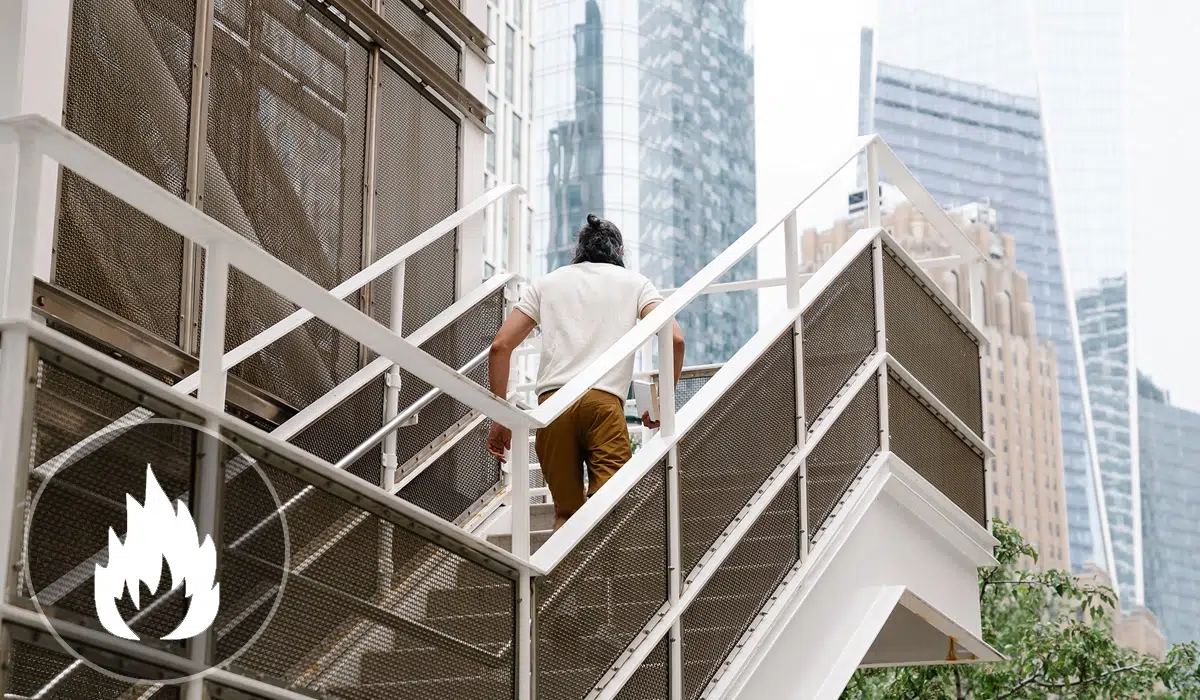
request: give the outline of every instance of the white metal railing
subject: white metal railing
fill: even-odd
[[[201,332],[200,369],[195,380],[200,402],[214,411],[223,411],[227,368],[223,354],[227,280],[230,266],[239,268],[302,309],[299,323],[315,317],[485,416],[512,428],[518,445],[524,445],[531,429],[551,423],[614,367],[657,335],[662,362],[673,356],[671,324],[681,310],[705,292],[779,226],[784,225],[787,265],[788,311],[782,318],[786,324],[797,325],[803,309],[829,282],[854,247],[847,245],[801,289],[796,222],[797,210],[850,161],[866,150],[868,158],[868,224],[879,226],[878,169],[881,165],[909,200],[971,269],[985,257],[959,230],[878,136],[861,137],[852,149],[822,171],[801,199],[753,226],[540,407],[524,411],[499,398],[351,306],[220,223],[162,189],[91,144],[41,117],[24,116],[0,120],[0,142],[18,142],[19,166],[15,221],[0,250],[7,275],[2,309],[6,318],[26,319],[31,309],[33,245],[38,213],[33,203],[45,155],[206,249],[204,316]],[[680,436],[769,348],[771,338],[760,330],[676,417],[672,382],[662,383],[660,429],[655,437],[531,559],[529,549],[529,449],[514,450],[509,461],[509,495],[513,508],[513,559],[519,562],[517,653],[519,698],[530,697],[531,578],[552,569],[623,497],[649,467],[665,455],[668,459],[669,516],[678,524],[678,480],[676,448]],[[15,439],[19,436],[20,407],[5,401],[0,407],[0,436],[4,449],[0,478],[16,475]],[[0,347],[0,390],[15,389],[22,381],[27,349],[18,337]],[[679,527],[670,527],[671,603],[679,610]],[[858,233],[857,247],[880,237],[880,230]],[[510,237],[510,260],[520,260],[519,236]],[[7,541],[12,523],[3,523],[0,541]],[[369,268],[378,277],[388,269],[382,266]],[[802,403],[801,382],[798,376],[796,399]],[[678,660],[678,642],[673,644],[672,658]],[[519,216],[520,207],[510,207],[510,216]],[[6,584],[7,572],[2,572],[0,584]]]

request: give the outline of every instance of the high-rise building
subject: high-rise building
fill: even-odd
[[[536,104],[538,167],[534,240],[539,242],[544,272],[570,262],[575,235],[589,212],[614,220],[625,237],[626,263],[666,289],[683,283],[755,223],[755,199],[753,96],[753,61],[745,41],[745,0],[685,1],[669,4],[621,0],[543,0],[540,6]],[[758,310],[754,291],[706,296],[693,303],[679,319],[689,337],[689,364],[724,361],[750,337]],[[756,262],[750,256],[736,268],[729,279],[749,279],[756,275]]]
[[[534,29],[537,0],[487,0],[487,33],[494,43],[490,50],[491,63],[486,68],[487,106],[493,112],[486,122],[493,132],[485,137],[485,189],[503,183],[517,183],[529,188],[532,168]],[[484,231],[484,271],[486,276],[501,268],[508,268],[509,216],[486,216]],[[527,241],[531,240],[533,197],[527,197],[520,221]],[[526,268],[529,263],[529,250],[522,253]]]
[[[1028,276],[1018,268],[1016,237],[995,232],[996,212],[986,206],[971,204],[952,212],[952,217],[977,246],[990,253],[990,261],[980,280],[986,301],[981,319],[991,347],[984,361],[986,402],[985,437],[996,454],[988,469],[990,515],[1011,523],[1039,552],[1038,567],[1066,569],[1069,565],[1066,481],[1063,466],[1063,444],[1059,419],[1059,377],[1055,343],[1042,339]],[[952,257],[953,252],[911,205],[904,201],[882,215],[882,224],[904,249],[919,260]],[[839,221],[828,232],[804,231],[801,255],[809,272],[819,267],[866,222],[860,219]],[[962,309],[970,308],[966,269],[949,268],[931,271],[936,282]]]
[[[1158,616],[1167,639],[1173,644],[1200,641],[1200,561],[1196,554],[1200,549],[1200,536],[1195,525],[1195,504],[1200,498],[1200,476],[1195,457],[1200,451],[1200,414],[1173,406],[1167,393],[1153,384],[1148,377],[1138,376],[1139,414],[1142,521],[1146,605]]]
[[[1143,590],[1141,508],[1137,466],[1140,460],[1137,451],[1136,385],[1130,382],[1131,351],[1129,325],[1130,321],[1126,278],[1122,276],[1103,279],[1098,286],[1083,290],[1077,294],[1077,313],[1097,449],[1098,463],[1104,486],[1103,492],[1114,558],[1114,577],[1125,597],[1136,596],[1133,605],[1144,602],[1136,592]]]
[[[862,30],[862,69],[860,91],[860,132],[880,134],[943,207],[952,208],[983,200],[996,212],[998,226],[1015,238],[1017,267],[1028,276],[1029,296],[1036,313],[1038,338],[1056,345],[1060,409],[1072,567],[1078,571],[1087,561],[1107,562],[1097,485],[1085,409],[1085,393],[1079,366],[1080,346],[1070,298],[1051,188],[1045,134],[1038,99],[874,60],[874,31]]]

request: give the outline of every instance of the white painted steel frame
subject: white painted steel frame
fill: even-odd
[[[886,358],[878,355],[869,363],[867,371],[861,372],[822,417],[805,446],[795,451],[783,465],[776,469],[769,479],[755,494],[752,501],[737,516],[730,527],[689,575],[677,600],[656,620],[652,621],[648,631],[638,637],[644,640],[624,658],[621,665],[593,700],[612,700],[653,649],[667,631],[676,628],[683,613],[697,597],[746,534],[798,471],[800,466],[877,370]]]

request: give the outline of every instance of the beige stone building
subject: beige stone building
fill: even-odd
[[[1126,613],[1109,607],[1107,611],[1112,623],[1114,641],[1126,648],[1160,659],[1165,658],[1168,646],[1166,639],[1153,612],[1143,606],[1137,606]],[[1089,565],[1078,577],[1079,581],[1085,585],[1112,587],[1112,579],[1107,573],[1093,565]]]
[[[985,304],[983,324],[991,342],[990,356],[985,358],[986,438],[996,454],[988,473],[989,505],[992,514],[1016,526],[1039,553],[1039,568],[1069,569],[1063,464],[1057,389],[1057,363],[1053,344],[1039,341],[1026,276],[1016,268],[1013,237],[994,232],[994,212],[981,204],[951,212],[957,223],[982,250],[989,251],[991,259],[981,283]],[[902,247],[920,261],[951,256],[951,250],[910,204],[902,202],[884,213],[883,225]],[[862,219],[838,221],[832,229],[822,232],[807,230],[803,234],[802,253],[805,266],[810,272],[822,264],[865,223]],[[930,267],[935,282],[965,310],[969,306],[967,270],[956,267]]]

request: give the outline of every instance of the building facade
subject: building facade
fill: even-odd
[[[1142,521],[1146,606],[1158,616],[1167,639],[1172,644],[1200,641],[1200,559],[1195,555],[1200,549],[1200,536],[1195,525],[1195,504],[1200,497],[1200,477],[1195,458],[1200,451],[1200,414],[1173,406],[1167,393],[1155,385],[1148,377],[1138,376]]]
[[[996,455],[988,469],[990,515],[1011,523],[1039,552],[1038,568],[1069,568],[1068,516],[1059,405],[1060,397],[1056,344],[1041,338],[1028,275],[1019,269],[1015,237],[994,231],[995,211],[981,205],[969,205],[951,213],[956,222],[981,250],[989,251],[991,259],[980,281],[984,292],[983,325],[990,344],[990,353],[984,358],[985,438]],[[885,211],[882,222],[891,235],[918,260],[952,256],[952,251],[911,205],[905,202]],[[838,221],[828,232],[805,231],[801,250],[807,271],[813,271],[826,261],[865,223],[864,219]],[[962,309],[969,309],[966,269],[951,268],[931,271],[936,282]]]
[[[674,288],[687,280],[752,225],[756,219],[753,106],[753,61],[745,41],[744,0],[660,4],[626,0],[543,0],[539,6],[539,50],[536,74],[537,172],[534,239],[541,273],[570,262],[576,234],[589,212],[612,219],[623,232],[627,265],[640,271],[662,288]],[[689,364],[724,361],[756,331],[757,299],[755,292],[703,296],[679,316],[689,339]],[[750,256],[733,271],[731,280],[755,277],[756,263]]]
[[[492,112],[486,123],[493,133],[485,136],[484,177],[485,189],[508,183],[520,184],[529,189],[531,185],[533,120],[534,16],[538,0],[489,0],[487,4],[487,34],[493,42],[489,54],[493,62],[486,69],[487,105]],[[489,276],[499,269],[509,269],[507,201],[502,216],[487,216],[484,225],[484,275]],[[533,197],[526,197],[520,224],[527,248],[517,266],[527,275],[530,268],[530,246],[533,217]]]
[[[1059,404],[1065,468],[1072,565],[1078,570],[1087,560],[1105,561],[1101,523],[1079,365],[1079,337],[1070,303],[1052,195],[1044,131],[1037,99],[873,60],[873,30],[864,28],[862,46],[864,71],[860,88],[860,132],[880,134],[943,207],[951,208],[982,200],[994,210],[1000,227],[1014,237],[1016,266],[1027,275],[1029,296],[1036,312],[1038,338],[1055,344],[1058,360]]]

